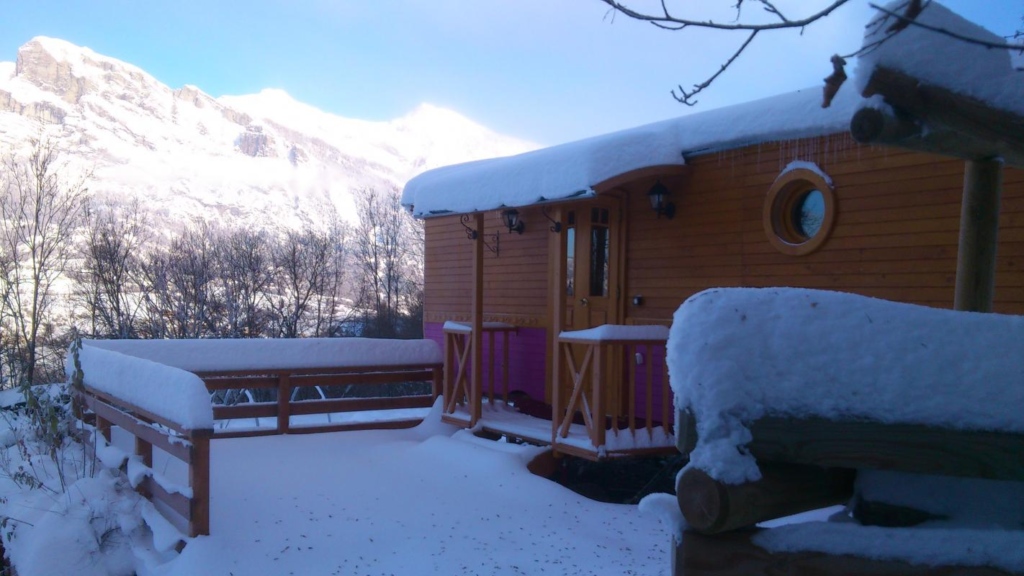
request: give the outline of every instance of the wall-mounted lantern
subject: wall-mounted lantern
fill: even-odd
[[[519,220],[519,214],[517,210],[513,209],[507,209],[501,212],[503,220],[509,231],[509,233],[514,232],[522,234],[525,228],[525,224]]]
[[[675,210],[675,205],[667,200],[670,194],[669,189],[658,180],[651,188],[648,192],[648,198],[651,204],[652,209],[656,212],[658,219],[663,215],[670,219],[674,218]]]

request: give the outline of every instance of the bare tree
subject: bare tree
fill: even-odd
[[[362,329],[364,335],[376,337],[394,337],[399,335],[402,317],[409,311],[410,304],[415,300],[414,292],[422,279],[422,270],[416,268],[417,254],[423,253],[414,246],[421,246],[422,236],[417,237],[416,226],[409,214],[402,209],[398,190],[379,191],[374,189],[364,189],[356,193],[356,202],[359,221],[355,233],[356,266],[360,273],[360,288],[358,304],[362,314]]]
[[[148,287],[147,300],[147,335],[152,338],[199,338],[216,335],[222,304],[217,297],[215,280],[216,270],[216,253],[210,227],[206,223],[198,222],[187,228],[169,243],[168,249],[152,251],[145,262],[143,270]]]
[[[146,296],[147,284],[143,281],[141,252],[148,238],[145,216],[136,201],[123,208],[111,208],[101,211],[88,211],[81,257],[81,266],[70,275],[78,286],[78,297],[85,308],[92,337],[105,338],[139,338],[139,322]]]
[[[691,106],[697,103],[696,96],[706,89],[738,59],[760,34],[793,29],[801,30],[827,17],[851,0],[818,0],[812,3],[801,4],[801,8],[809,4],[813,7],[796,15],[780,9],[776,0],[736,0],[732,7],[735,12],[735,20],[729,21],[682,15],[683,11],[670,8],[670,0],[661,0],[658,10],[639,10],[632,7],[636,2],[629,0],[599,0],[609,6],[612,13],[620,13],[634,19],[648,22],[660,28],[677,31],[692,29],[708,29],[741,35],[741,39],[735,51],[712,73],[702,81],[687,89],[680,85],[670,92],[677,101]],[[1012,43],[994,43],[962,36],[948,30],[934,27],[918,22],[917,18],[928,5],[929,0],[905,0],[894,12],[874,4],[869,5],[883,16],[875,24],[884,26],[886,33],[873,43],[859,48],[845,55],[835,55],[830,58],[835,70],[826,80],[826,106],[847,76],[843,68],[845,60],[874,49],[908,26],[918,26],[960,41],[983,45],[990,48],[1022,51],[1024,45]],[[707,4],[694,2],[690,6],[699,6],[698,10],[707,9]]]
[[[19,383],[34,383],[44,343],[52,328],[47,326],[56,283],[66,271],[73,252],[73,240],[87,199],[86,176],[70,179],[60,159],[57,147],[51,140],[39,139],[33,142],[27,156],[21,157],[11,153],[3,162],[3,181],[0,190],[0,272],[4,275],[1,288],[3,315],[8,375]]]
[[[224,306],[224,317],[220,332],[221,336],[233,338],[251,338],[263,336],[266,332],[268,320],[269,295],[274,279],[272,248],[267,233],[246,228],[241,228],[217,235],[217,252],[219,261],[217,283]]]
[[[275,250],[274,262],[277,273],[277,294],[271,303],[276,327],[276,336],[288,338],[331,335],[339,313],[339,295],[343,278],[342,255],[343,245],[336,242],[330,234],[308,228],[300,232],[289,232]]]

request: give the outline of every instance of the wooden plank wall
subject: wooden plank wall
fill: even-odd
[[[537,208],[520,210],[520,217],[526,227],[523,234],[510,233],[501,223],[499,211],[486,213],[484,234],[488,243],[492,243],[490,236],[496,232],[500,234],[498,255],[484,249],[484,303],[485,321],[502,321],[525,327],[546,328],[548,288],[547,268],[549,231],[550,224]],[[469,320],[471,293],[471,243],[457,215],[426,219],[425,284],[425,322],[443,322],[447,320]]]
[[[674,220],[656,219],[645,195],[655,179],[640,180],[626,187],[629,193],[626,317],[632,323],[667,322],[683,300],[702,289],[721,286],[788,286],[840,290],[899,301],[951,308],[953,300],[964,161],[887,148],[859,146],[844,134],[795,142],[766,144],[692,158],[690,176],[661,179],[671,189],[677,212]],[[815,161],[833,180],[839,207],[833,234],[819,251],[806,256],[786,256],[769,244],[761,221],[765,196],[776,177],[791,160]],[[994,311],[1024,314],[1024,173],[1008,167],[1005,171]],[[645,297],[641,307],[629,303],[637,293]]]

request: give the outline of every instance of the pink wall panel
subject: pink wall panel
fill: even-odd
[[[509,334],[509,390],[525,392],[533,399],[543,401],[545,396],[546,364],[546,330],[539,328],[526,328],[520,327],[516,332]],[[499,384],[495,391],[500,394],[500,380],[503,369],[502,365],[503,361],[502,346],[503,338],[502,334],[496,334],[494,372]],[[424,337],[434,340],[443,347],[444,343],[443,323],[424,323]],[[487,357],[490,347],[488,340],[489,334],[485,332],[483,344],[485,359],[483,368],[486,393],[491,367]]]

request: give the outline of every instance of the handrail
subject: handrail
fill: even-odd
[[[387,366],[345,367],[284,370],[229,370],[197,372],[210,392],[233,389],[276,389],[277,401],[213,406],[214,420],[253,418],[276,418],[276,425],[272,428],[240,430],[214,429],[214,438],[223,438],[381,428],[411,427],[421,419],[407,419],[387,422],[335,423],[313,426],[292,426],[291,416],[413,408],[429,408],[441,392],[443,363],[424,363]],[[296,389],[339,385],[372,386],[405,382],[431,382],[431,393],[391,397],[317,399],[313,400],[293,400]]]
[[[616,451],[607,449],[609,432],[618,439],[620,432],[629,432],[631,440],[636,441],[638,431],[646,431],[648,448],[660,450],[672,445],[666,442],[656,442],[656,421],[669,433],[672,419],[672,401],[664,361],[667,328],[656,326],[604,326],[597,329],[562,333],[559,337],[559,352],[556,369],[558,376],[557,383],[552,392],[552,445],[560,451],[590,456],[591,450],[600,453]],[[581,419],[590,447],[585,449],[567,442],[571,429]],[[570,379],[568,390],[562,390],[561,378],[567,375]],[[654,400],[658,393],[660,388],[660,411],[655,411]],[[624,440],[612,448],[625,450],[629,440]],[[638,393],[643,390],[643,406],[638,406]],[[638,374],[637,361],[642,359],[644,369]]]
[[[156,416],[129,403],[85,385],[78,395],[80,403],[95,414],[95,429],[107,443],[111,443],[111,426],[116,425],[134,437],[133,453],[145,467],[152,469],[154,446],[186,464],[188,468],[188,487],[191,494],[186,495],[166,488],[150,475],[145,476],[135,488],[150,500],[162,502],[166,508],[174,512],[168,519],[188,536],[208,535],[210,527],[210,440],[214,430],[207,428],[189,429],[181,425]],[[92,442],[98,448],[98,438],[92,437]]]
[[[480,407],[476,402],[482,402],[485,388],[489,404],[494,405],[498,392],[499,382],[496,371],[499,362],[496,357],[496,336],[501,334],[501,366],[500,395],[505,404],[509,403],[509,335],[519,329],[514,325],[497,322],[487,322],[483,324],[482,336],[486,338],[485,354],[483,358],[484,366],[489,368],[482,383],[471,382],[471,365],[472,325],[448,321],[444,325],[444,375],[443,394],[445,401],[442,417],[453,423],[475,425],[480,417]],[[469,420],[453,418],[459,405],[468,405]]]

